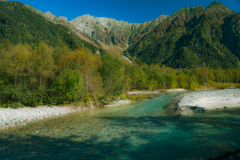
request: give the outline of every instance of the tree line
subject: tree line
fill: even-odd
[[[210,69],[206,67],[199,67],[192,70],[184,69],[181,71],[165,66],[153,65],[147,65],[143,63],[140,66],[136,64],[130,64],[122,60],[117,56],[113,56],[102,50],[101,55],[95,54],[90,50],[86,48],[72,50],[63,43],[59,46],[55,48],[49,46],[45,43],[41,42],[33,47],[28,44],[21,44],[13,45],[7,40],[0,49],[0,105],[4,107],[10,106],[14,107],[25,106],[50,105],[54,105],[74,103],[87,103],[92,100],[97,107],[108,99],[113,99],[131,90],[153,90],[173,88],[179,88],[194,89],[210,87],[218,88],[222,88],[234,86],[240,81],[240,68],[230,68],[225,70],[220,68],[214,69]]]

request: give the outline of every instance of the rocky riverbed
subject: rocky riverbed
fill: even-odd
[[[116,107],[130,104],[134,102],[135,101],[125,100],[118,100],[120,101],[116,101],[110,104],[104,106],[109,107]]]
[[[239,107],[240,105],[240,89],[225,89],[221,90],[217,90],[201,91],[186,93],[180,95],[174,98],[172,102],[166,108],[170,111],[175,115],[186,115],[191,114],[195,112],[203,112],[208,110],[219,109],[226,109],[230,107]]]

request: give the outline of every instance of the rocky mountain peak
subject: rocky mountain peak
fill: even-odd
[[[58,18],[63,21],[68,22],[68,21],[67,17],[62,16],[58,17]]]
[[[48,11],[43,14],[44,16],[52,21],[54,21],[54,18],[57,17],[50,12]]]
[[[121,20],[119,21],[112,18],[100,17],[96,17],[88,15],[84,15],[76,18],[69,22],[72,24],[79,30],[93,38],[100,41],[101,42],[108,45],[113,45],[111,44],[121,47],[125,47],[129,46],[130,43],[134,41],[133,39],[134,37],[138,37],[136,40],[142,37],[140,34],[136,34],[138,33],[143,33],[144,35],[148,33],[155,27],[169,16],[163,15],[159,16],[157,19],[143,23],[129,23]]]
[[[120,20],[116,20],[112,18],[100,17],[95,17],[88,14],[80,16],[70,21],[65,17],[61,16],[57,17],[50,12],[49,11],[44,13],[36,9],[29,5],[25,5],[34,12],[43,16],[50,21],[54,23],[60,23],[66,26],[75,32],[77,32],[82,35],[91,39],[90,42],[94,41],[94,44],[101,45],[99,42],[103,43],[105,45],[109,46],[114,45],[122,49],[127,47],[133,43],[137,41],[149,33],[159,24],[169,16],[164,15],[160,15],[159,17],[154,20],[143,23],[130,23]]]

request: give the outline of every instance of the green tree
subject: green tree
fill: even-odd
[[[82,78],[81,74],[77,73],[76,73],[68,67],[63,70],[63,71],[60,75],[54,78],[53,78],[51,86],[51,93],[53,97],[54,101],[58,101],[56,102],[61,104],[65,103],[73,102],[79,100],[80,100],[80,95],[83,87],[82,84]]]
[[[38,46],[36,46],[30,58],[31,58],[31,82],[37,82],[37,84],[41,87],[45,82],[46,84],[47,79],[53,77],[54,75],[54,70],[55,68],[54,61],[52,53],[53,53],[53,49],[49,47],[48,46],[46,43],[42,42],[40,42]]]
[[[119,95],[122,93],[124,85],[123,83],[124,73],[125,68],[123,62],[120,61],[118,57],[115,58],[108,54],[103,54],[101,60],[102,58],[102,66],[100,67],[100,71],[103,81],[103,86],[105,90],[106,94],[111,95]]]

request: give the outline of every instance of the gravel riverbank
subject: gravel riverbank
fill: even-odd
[[[0,129],[4,129],[10,127],[18,126],[21,125],[25,125],[31,122],[42,119],[55,116],[58,116],[76,111],[78,110],[73,110],[69,107],[56,107],[58,106],[52,107],[45,107],[47,106],[43,107],[31,108],[25,107],[27,108],[12,109],[8,108],[6,109],[0,108]]]
[[[172,102],[168,105],[168,109],[172,110],[175,115],[184,115],[191,114],[195,112],[203,112],[207,110],[224,108],[225,109],[229,108],[230,107],[236,107],[240,106],[240,89],[223,89],[221,90],[216,90],[202,91],[186,93],[180,95],[174,98]]]
[[[30,108],[28,107],[15,109],[9,108],[5,108],[7,109],[0,108],[0,130],[2,129],[6,129],[6,128],[18,126],[25,125],[32,122],[46,118],[59,116],[77,111],[86,110],[93,108],[95,108],[91,103],[88,107],[84,107],[80,106],[76,107],[74,106],[68,107],[64,107],[54,106],[52,107],[42,106],[34,108]],[[105,106],[108,107],[115,107],[125,105],[132,103],[133,103],[133,101],[127,100],[120,100]]]

